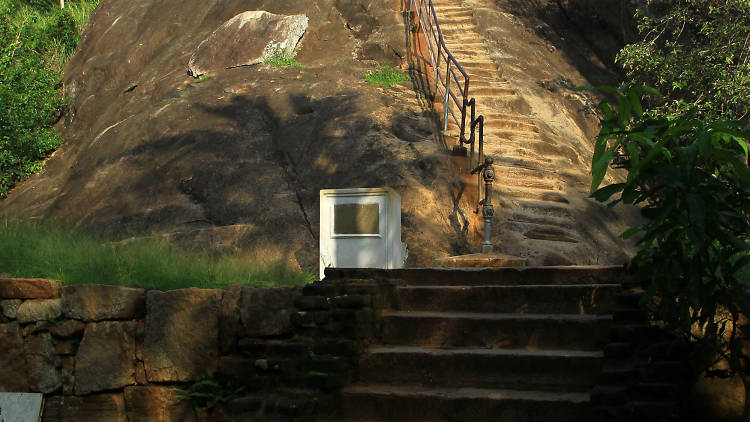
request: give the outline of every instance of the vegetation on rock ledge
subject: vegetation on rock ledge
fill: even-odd
[[[203,251],[191,251],[178,248],[158,239],[139,239],[123,242],[101,244],[81,229],[65,229],[51,223],[13,222],[0,220],[0,276],[59,279],[66,284],[107,284],[155,288],[165,290],[189,287],[214,288],[235,284],[263,286],[288,285],[302,285],[313,281],[314,275],[293,269],[283,262],[260,263],[242,256],[216,255]]]
[[[65,9],[61,9],[44,0],[0,0],[0,198],[5,197],[10,189],[18,182],[43,168],[42,160],[56,149],[61,140],[51,127],[60,116],[66,104],[62,91],[61,76],[63,68],[72,55],[88,17],[97,4],[99,0],[81,0],[77,2],[69,2]]]

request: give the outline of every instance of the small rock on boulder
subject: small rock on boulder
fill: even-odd
[[[246,11],[235,16],[216,29],[208,38],[201,42],[189,61],[188,71],[192,76],[197,77],[210,71],[254,64],[263,63],[265,57],[277,50],[292,52],[307,29],[309,19],[304,15],[278,15],[264,11]]]

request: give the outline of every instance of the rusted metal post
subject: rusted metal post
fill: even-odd
[[[484,221],[484,239],[481,245],[481,249],[482,253],[491,253],[493,250],[493,246],[491,240],[491,229],[492,219],[494,215],[494,210],[491,199],[492,193],[492,186],[494,181],[495,175],[493,164],[493,159],[490,157],[486,157],[484,161],[484,167],[482,173],[485,185],[485,195],[482,204],[482,213]]]

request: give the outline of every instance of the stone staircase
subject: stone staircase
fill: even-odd
[[[335,413],[328,420],[347,421],[495,421],[514,422],[553,421],[591,421],[593,417],[589,394],[601,369],[603,360],[602,346],[606,343],[615,296],[621,292],[619,267],[533,267],[529,268],[394,270],[373,274],[373,270],[333,270],[325,279],[376,279],[379,287],[380,316],[377,336],[360,356],[356,382],[344,388],[334,402]]]
[[[497,66],[487,53],[483,39],[472,19],[473,11],[460,0],[432,0],[446,45],[470,77],[469,97],[475,98],[477,103],[477,115],[485,115],[484,135],[485,154],[493,157],[496,175],[494,203],[502,213],[497,220],[497,233],[503,233],[503,238],[498,240],[502,249],[504,243],[512,243],[521,240],[532,249],[570,250],[582,240],[575,226],[575,215],[564,190],[570,188],[571,182],[559,169],[571,169],[566,156],[552,140],[543,138],[531,116],[517,106],[519,97],[508,80],[504,79]],[[446,136],[453,145],[458,144],[459,127],[450,117]]]

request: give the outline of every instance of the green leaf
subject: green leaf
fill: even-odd
[[[657,97],[662,97],[662,94],[657,90],[651,87],[643,85],[635,88],[633,89],[637,91],[648,93]]]
[[[645,230],[644,226],[642,225],[638,225],[627,230],[621,234],[620,233],[620,238],[627,240],[637,233],[642,231]]]
[[[604,202],[608,200],[614,194],[621,191],[625,185],[624,183],[617,183],[619,184],[614,184],[603,187],[597,190],[590,195],[599,202]]]
[[[590,192],[593,193],[601,183],[607,171],[608,165],[610,161],[614,158],[614,154],[610,151],[605,151],[592,166],[592,184],[591,182]]]
[[[631,106],[637,118],[640,119],[643,117],[643,110],[642,105],[640,99],[637,94],[633,89],[628,92],[628,97],[630,101]]]

